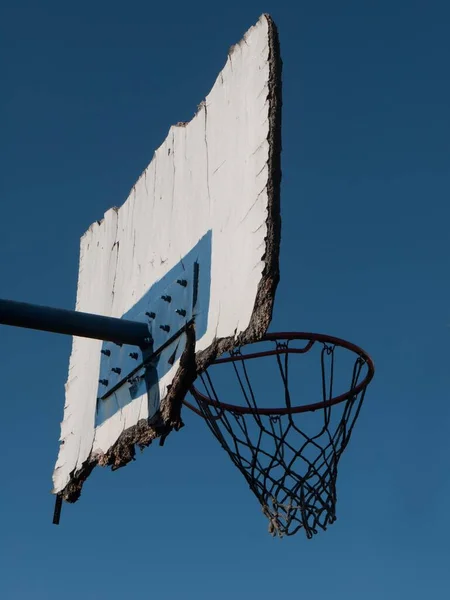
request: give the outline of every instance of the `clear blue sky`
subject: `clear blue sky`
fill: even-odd
[[[120,204],[173,123],[190,119],[224,63],[227,50],[264,11],[272,14],[279,28],[284,69],[283,157],[281,277],[272,330],[312,330],[337,335],[359,344],[374,357],[377,372],[352,440],[340,464],[338,522],[309,542],[303,535],[281,540],[270,538],[262,511],[243,480],[199,418],[185,411],[186,428],[168,439],[164,448],[151,447],[134,463],[115,473],[98,469],[88,481],[79,504],[64,507],[61,527],[52,526],[51,474],[56,456],[70,345],[69,338],[3,327],[0,333],[2,475],[0,501],[0,597],[5,600],[157,598],[206,600],[295,598],[348,600],[450,598],[450,443],[449,363],[450,331],[449,239],[450,207],[450,80],[448,76],[450,4],[444,0],[324,0],[316,2],[156,2],[103,0],[70,2],[6,0],[0,9],[1,81],[0,108],[0,297],[72,308],[75,299],[79,237],[111,205]]]

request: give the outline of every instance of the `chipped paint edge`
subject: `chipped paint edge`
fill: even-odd
[[[155,439],[159,438],[161,446],[168,434],[183,427],[181,416],[182,401],[200,372],[207,368],[219,355],[230,350],[234,347],[256,341],[266,333],[271,321],[276,290],[279,280],[279,255],[281,232],[280,199],[281,175],[281,159],[282,67],[278,31],[273,19],[267,14],[263,14],[258,21],[266,19],[268,29],[270,78],[268,84],[269,118],[270,124],[268,138],[269,145],[267,194],[268,200],[267,233],[265,251],[263,255],[264,267],[258,287],[254,306],[249,325],[238,337],[217,338],[208,348],[195,354],[195,330],[193,326],[188,330],[185,350],[180,360],[180,364],[169,391],[162,401],[160,410],[150,422],[144,419],[122,432],[115,444],[105,453],[92,453],[79,470],[71,474],[70,480],[63,490],[58,493],[65,501],[72,503],[78,501],[84,483],[96,466],[111,466],[112,471],[124,466],[134,459],[136,445],[141,449],[150,445]],[[247,31],[243,38],[229,49],[227,60],[239,46],[243,44],[255,25]],[[171,127],[187,126],[187,122],[180,122]],[[138,179],[145,175],[146,168]],[[199,106],[198,111],[203,106],[204,100]],[[108,210],[118,210],[114,207]]]

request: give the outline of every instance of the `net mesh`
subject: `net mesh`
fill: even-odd
[[[270,349],[255,354],[247,347],[235,349],[227,358],[218,360],[205,372],[200,375],[201,387],[192,388],[197,407],[187,404],[204,418],[210,429],[242,474],[261,504],[263,512],[269,520],[269,533],[280,536],[292,535],[303,528],[308,539],[336,520],[336,483],[338,462],[349,440],[364,398],[369,366],[365,357],[333,344],[311,340],[290,341],[272,340]],[[318,382],[321,390],[314,406],[292,406],[292,392],[301,397],[317,389]],[[345,360],[340,361],[340,366],[350,367],[345,376],[336,377],[336,360],[337,350],[345,352]],[[283,405],[273,409],[263,405],[276,395],[283,398]],[[226,398],[230,398],[229,391],[233,389],[233,405],[221,402],[220,387],[227,390]],[[336,402],[336,382],[345,388],[344,398]],[[303,369],[297,359],[303,354],[311,355]],[[273,374],[277,374],[282,393],[273,383]],[[291,384],[294,377],[298,382]]]

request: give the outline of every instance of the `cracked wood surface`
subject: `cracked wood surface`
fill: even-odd
[[[102,220],[93,224],[81,239],[80,264],[76,306],[78,310],[120,317],[138,301],[142,295],[186,254],[208,230],[212,230],[211,282],[207,332],[197,341],[193,330],[184,355],[159,382],[161,403],[155,414],[149,414],[146,396],[139,397],[95,429],[94,424],[101,342],[74,337],[67,382],[64,420],[61,426],[60,450],[54,473],[54,491],[70,501],[77,500],[83,482],[96,464],[122,466],[134,457],[134,445],[148,445],[153,439],[181,426],[180,408],[183,397],[198,370],[205,368],[217,355],[238,343],[253,341],[264,334],[270,322],[276,287],[279,279],[278,262],[280,231],[279,205],[281,133],[281,67],[277,31],[270,17],[263,15],[238,44],[230,49],[226,63],[210,92],[191,121],[171,127],[167,137],[121,207],[109,210]]]

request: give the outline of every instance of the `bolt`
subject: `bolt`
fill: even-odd
[[[186,287],[187,285],[187,280],[183,279],[179,279],[178,278],[177,283],[183,287]]]
[[[168,325],[160,325],[160,329],[161,329],[166,332],[169,332],[170,330],[170,326]]]
[[[131,352],[129,355],[132,359],[137,360],[139,356],[140,355],[136,352]]]
[[[154,319],[156,315],[155,314],[154,312],[148,312],[144,313],[149,317],[147,318]]]
[[[111,351],[108,349],[103,349],[102,348],[101,353],[104,355],[109,357],[111,355]]]
[[[107,379],[100,379],[99,382],[101,385],[108,386],[109,382]]]
[[[121,371],[122,371],[121,368],[115,367],[110,370],[113,370],[111,371],[120,375]]]
[[[176,311],[175,312],[180,315],[180,316],[185,317],[187,313],[186,314],[186,310],[182,309],[176,309]]]
[[[161,299],[165,301],[166,302],[170,303],[172,298],[170,298],[172,297],[168,295],[165,295],[161,296]]]

